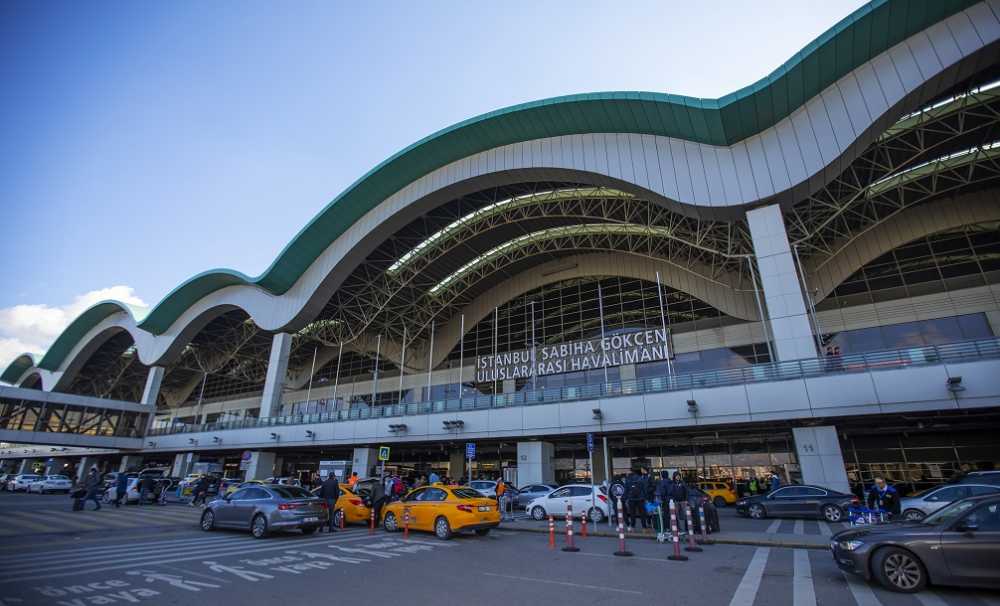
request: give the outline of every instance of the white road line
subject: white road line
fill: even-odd
[[[200,552],[195,554],[173,558],[168,558],[150,562],[139,562],[134,559],[125,563],[82,570],[54,573],[44,573],[32,576],[20,576],[8,579],[0,579],[0,585],[11,583],[17,583],[40,579],[46,579],[73,576],[83,576],[115,570],[130,568],[147,567],[186,561],[202,560],[213,555]],[[253,549],[243,549],[237,554],[218,556],[227,558],[252,553],[281,550],[295,549],[297,545],[293,544],[285,544],[281,545],[270,546]],[[368,539],[367,535],[362,537],[340,538],[324,541],[328,543],[344,543]],[[280,543],[290,543],[285,540]]]
[[[760,585],[769,554],[770,548],[764,547],[758,547],[755,551],[753,556],[730,602],[729,606],[752,606]]]
[[[947,602],[940,596],[932,591],[924,590],[924,591],[913,594],[921,604],[923,606],[947,606]]]
[[[823,536],[828,537],[832,536],[832,530],[826,522],[822,520],[818,522],[820,534]]]
[[[118,542],[114,544],[103,543],[99,545],[81,548],[28,552],[21,555],[12,555],[6,554],[0,558],[0,564],[21,562],[21,561],[42,559],[69,554],[79,557],[85,557],[91,554],[107,551],[122,550],[122,543]],[[157,541],[142,544],[142,548],[153,550],[178,544],[201,544],[205,545],[235,538],[235,536],[215,535],[204,535],[206,536],[193,537],[164,541]]]
[[[773,521],[769,526],[766,531],[767,533],[772,534],[776,534],[781,524],[781,520],[779,519]]]
[[[233,536],[231,537],[205,538],[168,546],[143,544],[132,546],[119,546],[115,548],[105,548],[98,552],[90,552],[86,554],[63,554],[53,557],[32,558],[31,560],[15,560],[5,564],[0,578],[19,569],[30,569],[41,565],[56,566],[67,569],[126,558],[155,557],[151,553],[163,555],[196,551],[202,553],[205,549],[234,548],[257,542],[249,536]],[[321,536],[297,539],[294,544],[313,543],[321,540]]]
[[[816,606],[816,598],[813,578],[811,572],[811,567],[807,550],[801,549],[794,549],[793,554],[793,606]]]
[[[67,516],[65,511],[59,516],[52,516],[48,514],[33,512],[19,511],[7,513],[9,516],[13,517],[16,525],[20,517],[20,522],[29,528],[33,528],[38,532],[47,532],[70,531],[84,529],[100,529],[100,526],[86,523],[81,523]]]
[[[571,582],[558,581],[547,579],[510,575],[487,572],[482,572],[483,575],[521,581],[525,581],[565,586],[583,589],[638,595],[643,595],[643,592],[632,590],[582,584]]]
[[[794,522],[793,534],[800,535],[804,535],[804,520],[799,519]]]
[[[847,581],[848,587],[855,601],[858,606],[882,606],[869,585],[856,575],[844,572],[843,574]]]

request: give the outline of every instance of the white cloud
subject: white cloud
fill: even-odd
[[[22,353],[33,353],[37,356],[45,352],[52,342],[72,320],[85,310],[101,300],[113,299],[131,305],[145,307],[146,303],[135,294],[132,287],[120,285],[92,291],[74,297],[73,302],[60,306],[52,306],[45,304],[18,305],[6,308],[0,308],[0,371],[6,368],[9,363]]]

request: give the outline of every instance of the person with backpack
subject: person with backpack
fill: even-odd
[[[627,478],[625,484],[626,491],[625,496],[625,500],[626,510],[625,514],[627,527],[630,532],[634,530],[637,521],[641,524],[643,529],[648,529],[649,525],[648,519],[645,513],[646,487],[646,479],[643,477],[638,469],[633,469]]]
[[[688,498],[689,494],[688,489],[679,472],[674,472],[672,480],[668,488],[668,508],[670,500],[674,501],[678,520],[678,530],[683,533],[686,529],[686,517],[684,514],[684,509],[688,504]]]
[[[394,476],[394,481],[392,489],[393,500],[397,501],[401,499],[406,493],[406,485],[402,478],[398,474]]]
[[[96,466],[89,471],[84,484],[86,492],[84,500],[84,504],[88,501],[92,500],[95,504],[95,511],[101,509],[101,505],[97,495],[99,491],[101,483],[99,475]]]

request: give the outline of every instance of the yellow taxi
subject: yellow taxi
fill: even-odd
[[[334,513],[334,523],[335,527],[340,527],[342,516],[344,524],[356,523],[361,522],[366,524],[370,523],[371,509],[365,505],[364,499],[358,495],[349,487],[345,484],[341,484],[340,487],[341,494],[336,503],[336,509]],[[314,494],[319,494],[319,489],[315,489]]]
[[[457,532],[471,530],[483,537],[500,524],[501,514],[494,499],[484,497],[477,491],[467,487],[455,487],[436,484],[415,489],[404,496],[402,500],[386,505],[382,512],[382,524],[386,531],[395,533],[404,529],[404,511],[409,510],[409,526],[411,530],[428,531],[433,532],[439,539],[448,540]]]
[[[242,482],[237,482],[232,484],[227,487],[224,493],[224,496],[228,496],[237,490],[237,489],[246,487],[252,485],[262,485],[266,483],[259,480],[249,480]]]
[[[707,493],[713,504],[718,508],[734,504],[738,498],[735,492],[729,484],[723,481],[711,480],[700,480],[696,483],[698,488]]]

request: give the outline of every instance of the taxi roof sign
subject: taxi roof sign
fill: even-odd
[[[379,461],[388,461],[390,457],[390,447],[386,446],[379,447],[378,458]]]

